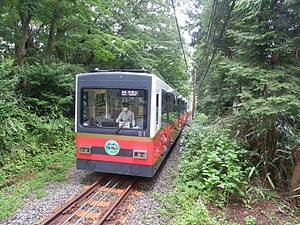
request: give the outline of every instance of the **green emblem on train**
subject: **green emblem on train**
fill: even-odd
[[[120,147],[118,143],[116,141],[112,140],[108,140],[105,144],[104,147],[105,151],[110,155],[117,155],[119,153]]]

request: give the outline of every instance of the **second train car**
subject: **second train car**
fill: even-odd
[[[90,73],[78,74],[76,78],[76,110],[75,114],[76,150],[76,168],[80,170],[86,170],[98,172],[128,175],[146,177],[153,177],[168,152],[180,133],[181,129],[187,118],[187,101],[177,92],[167,84],[155,75],[142,70],[117,70],[99,71],[100,70]]]

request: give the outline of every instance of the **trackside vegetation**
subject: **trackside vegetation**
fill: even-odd
[[[182,225],[230,225],[239,224],[254,225],[261,222],[276,221],[274,224],[295,224],[297,221],[292,214],[296,215],[295,211],[283,202],[279,202],[279,195],[269,189],[264,187],[260,182],[259,177],[253,169],[251,158],[251,151],[247,150],[244,144],[236,139],[233,132],[219,122],[211,121],[203,114],[199,114],[190,124],[184,133],[181,145],[182,151],[182,155],[179,161],[179,170],[174,181],[174,190],[170,193],[166,193],[158,197],[163,204],[163,208],[159,211],[166,221],[171,221],[171,224]],[[272,212],[264,212],[264,206],[256,210],[255,202],[263,203],[268,202],[267,207],[281,208],[283,213],[290,216],[284,217],[278,216]],[[244,211],[233,219],[228,218],[227,209],[228,211],[233,204]],[[266,214],[267,219],[257,218],[261,212]]]
[[[198,29],[195,33],[196,61],[200,62],[198,70],[198,109],[209,116],[226,120],[230,128],[235,134],[237,138],[243,142],[251,153],[251,162],[260,175],[262,183],[267,183],[274,188],[285,189],[291,196],[292,200],[296,202],[295,197],[299,193],[295,190],[300,186],[300,175],[299,171],[300,159],[300,108],[299,44],[300,36],[299,15],[299,1],[243,0],[234,1],[230,0],[222,1],[222,5],[215,1],[200,1],[195,1],[203,7],[202,13],[196,15],[191,12],[190,16],[199,22]]]
[[[209,125],[205,123],[206,117],[201,114],[199,114],[193,124],[188,131],[183,142],[183,155],[180,164],[180,172],[176,182],[178,186],[186,186],[191,187],[202,192],[207,199],[212,201],[217,205],[222,206],[232,198],[237,199],[244,197],[245,191],[245,187],[247,186],[248,172],[250,163],[248,159],[247,152],[245,148],[230,136],[230,131],[219,126],[215,125]]]
[[[29,194],[33,194],[36,198],[40,198],[46,193],[38,188],[42,188],[46,182],[66,182],[65,175],[69,168],[74,165],[75,161],[74,153],[73,148],[73,142],[67,142],[65,145],[60,147],[59,151],[53,152],[50,154],[39,155],[39,156],[28,159],[28,163],[24,161],[21,166],[17,165],[16,166],[23,169],[23,173],[17,177],[13,176],[14,180],[13,184],[0,188],[0,201],[1,202],[0,209],[0,221],[6,218],[18,209]],[[14,165],[10,165],[12,171],[13,166]]]
[[[74,70],[81,71],[76,67],[69,65],[56,64],[50,65],[37,65],[26,68],[19,69],[13,65],[13,60],[8,59],[0,63],[0,89],[3,90],[0,95],[1,99],[0,106],[0,164],[1,168],[0,173],[0,187],[8,186],[23,176],[25,171],[31,172],[43,170],[52,162],[46,157],[56,152],[65,151],[67,147],[71,152],[73,149],[73,141],[74,137],[73,133],[72,110],[70,106],[73,102],[73,98],[74,88],[72,84],[75,78]],[[26,77],[30,84],[30,88],[23,92],[17,90],[19,77]],[[65,79],[63,83],[60,79]]]
[[[74,151],[73,112],[72,106],[73,100],[75,74],[83,70],[80,67],[67,64],[54,64],[50,65],[42,64],[36,64],[23,68],[15,67],[13,59],[7,59],[0,62],[0,87],[1,91],[0,96],[0,196],[0,219],[4,219],[17,209],[29,193],[37,188],[42,187],[45,182],[52,181],[63,181],[65,172],[75,162]],[[21,77],[25,77],[29,84],[25,91],[20,87],[19,81]]]
[[[218,206],[222,206],[232,199],[241,201],[245,197],[245,193],[248,182],[249,160],[248,162],[247,152],[243,146],[230,137],[230,132],[217,126],[208,125],[206,115],[200,114],[186,131],[182,145],[183,154],[179,164],[179,174],[176,178],[174,191],[163,199],[164,205],[166,210],[164,214],[174,218],[173,224],[207,224],[214,225],[221,224],[218,219],[209,213],[204,203],[209,201]],[[231,224],[223,221],[223,224]]]

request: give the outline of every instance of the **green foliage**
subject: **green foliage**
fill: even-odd
[[[65,174],[69,167],[73,164],[75,159],[73,149],[73,145],[69,142],[62,150],[36,157],[30,159],[33,166],[30,171],[28,169],[25,175],[23,166],[23,179],[19,181],[15,181],[14,185],[7,186],[0,189],[0,199],[1,203],[0,208],[0,220],[7,218],[10,214],[18,209],[30,192],[31,192],[37,189],[35,196],[37,198],[41,198],[47,195],[45,192],[39,189],[43,187],[44,183],[51,181],[57,182],[61,182],[65,180]],[[42,165],[36,165],[42,161]],[[10,165],[12,168],[13,170],[13,165]],[[47,169],[41,169],[43,168],[49,168]]]
[[[274,191],[269,190],[271,189],[261,187],[259,186],[249,186],[246,191],[246,195],[247,197],[243,199],[245,205],[251,207],[250,205],[262,199],[271,200],[269,201],[275,201],[278,197],[277,193]]]
[[[256,225],[256,218],[252,216],[248,216],[246,217],[245,218],[245,224],[248,225]]]
[[[203,114],[198,114],[193,122],[184,135],[183,150],[183,155],[180,161],[180,168],[178,176],[175,179],[175,186],[173,192],[158,196],[163,203],[163,209],[159,211],[167,221],[171,221],[172,224],[188,225],[192,224],[199,225],[227,225],[232,224],[225,221],[223,216],[211,215],[207,209],[202,199],[207,200],[211,200],[217,205],[222,205],[227,201],[229,196],[240,197],[244,196],[244,190],[243,186],[247,185],[246,178],[247,172],[245,168],[247,167],[246,152],[238,144],[229,137],[227,130],[222,130],[208,125],[208,118]]]
[[[93,0],[81,1],[73,1],[63,0],[59,1],[41,0],[33,2],[24,1],[4,1],[0,8],[0,28],[4,34],[0,39],[0,54],[6,57],[15,57],[15,53],[18,52],[18,45],[24,32],[20,28],[23,13],[27,15],[30,20],[29,38],[26,44],[24,61],[31,65],[45,61],[49,63],[58,61],[83,65],[90,68],[110,69],[129,68],[133,69],[144,68],[161,76],[184,94],[188,94],[189,86],[187,82],[189,75],[186,70],[181,51],[172,8],[170,1],[164,0],[146,2],[130,0],[125,2],[120,0],[114,1]],[[45,71],[46,66],[37,64],[41,73],[49,78],[49,74]],[[43,102],[39,100],[39,107],[45,108],[48,101]],[[37,105],[38,103],[31,99],[33,105]],[[31,75],[25,72],[26,77]],[[55,70],[50,65],[50,70]],[[32,68],[35,72],[38,68]],[[33,74],[32,78],[37,78]],[[177,81],[185,81],[181,83]]]
[[[272,186],[287,187],[290,179],[293,164],[291,158],[291,150],[299,145],[300,123],[300,94],[299,90],[300,84],[299,71],[299,5],[294,1],[266,1],[256,0],[246,1],[237,1],[225,34],[222,41],[219,45],[217,54],[204,84],[200,89],[199,108],[208,115],[228,117],[230,121],[229,126],[236,134],[238,138],[244,142],[252,152],[251,160],[257,167],[264,180]],[[204,54],[208,46],[216,46],[213,39],[208,40],[200,36],[197,45],[197,61],[204,62],[204,69],[209,54]],[[202,1],[204,12],[202,21],[200,25],[206,28],[209,20],[211,2]],[[222,15],[212,20],[212,30],[219,31]]]
[[[41,73],[46,72],[38,66],[20,70],[13,66],[13,61],[8,59],[0,63],[0,75],[1,77],[0,88],[4,91],[0,93],[0,160],[0,186],[2,187],[13,183],[17,180],[21,178],[25,171],[40,170],[45,170],[49,160],[45,160],[44,154],[48,154],[61,151],[68,147],[72,146],[73,138],[73,123],[62,116],[62,112],[63,107],[68,108],[67,103],[71,104],[74,88],[70,79],[64,79],[63,75],[58,75],[58,69],[69,68],[67,71],[71,72],[71,66],[54,66],[56,73],[52,73],[51,79],[47,76],[43,78],[48,81],[39,86],[33,84],[40,84],[42,79]],[[28,73],[28,79],[30,83],[27,94],[33,89],[40,94],[34,98],[38,105],[34,108],[42,114],[38,117],[35,112],[32,112],[30,107],[26,107],[24,101],[29,101],[22,96],[16,94],[16,90],[20,76]],[[57,110],[53,110],[47,116],[42,107],[38,108],[44,101],[41,96],[45,96],[47,100],[55,98],[60,93],[63,100],[52,104]],[[51,84],[57,88],[52,91],[47,84]],[[30,76],[36,76],[37,82],[30,80]],[[46,108],[52,103],[48,102],[45,106]],[[50,75],[52,70],[47,65]]]
[[[66,151],[67,147],[73,149],[73,134],[71,124],[64,119],[57,120],[49,123],[38,121],[39,117],[36,117],[35,123],[35,127],[31,127],[32,131],[26,131],[23,135],[19,133],[14,133],[14,137],[6,135],[3,140],[0,179],[0,186],[9,185],[22,177],[25,170],[36,171],[46,170],[49,163],[54,163],[54,159],[50,160],[43,155],[47,156],[56,152]]]
[[[180,175],[177,181],[179,184],[197,189],[204,192],[209,199],[213,199],[216,204],[221,205],[228,201],[230,197],[244,197],[244,188],[247,184],[247,167],[248,169],[247,153],[244,148],[231,138],[228,130],[223,130],[219,128],[211,126],[204,126],[198,121],[196,121],[190,128],[184,142],[183,158],[180,163]]]
[[[167,194],[161,198],[164,208],[160,212],[168,221],[172,221],[172,224],[181,225],[229,225],[232,223],[222,222],[218,222],[218,219],[211,215],[199,197],[201,193],[197,188],[188,186],[183,186],[177,185],[175,189],[172,193]]]
[[[75,79],[75,75],[83,71],[82,69],[76,66],[67,64],[61,64],[53,64],[49,65],[43,64],[30,65],[20,70],[20,76],[28,78],[27,79],[28,84],[26,88],[22,93],[24,100],[26,104],[30,109],[35,111],[38,115],[53,118],[59,117],[59,115],[64,115],[73,118],[74,114]]]

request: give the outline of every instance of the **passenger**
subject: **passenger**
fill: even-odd
[[[105,114],[103,111],[100,111],[98,116],[95,117],[95,124],[96,126],[100,126],[101,127],[102,122],[106,121]]]
[[[116,122],[120,123],[121,122],[128,122],[130,123],[130,127],[135,126],[135,122],[134,113],[128,109],[129,104],[127,103],[123,103],[122,106],[122,111],[119,115],[116,120]]]
[[[100,111],[99,116],[99,118],[105,119],[105,113],[102,111]]]

